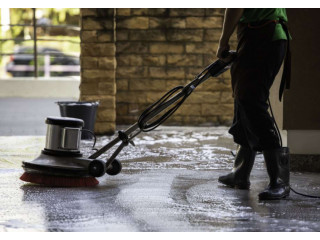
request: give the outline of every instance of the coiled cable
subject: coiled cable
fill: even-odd
[[[191,89],[181,86],[179,86],[172,89],[168,92],[156,102],[146,109],[140,116],[138,120],[138,124],[140,129],[144,132],[148,132],[153,130],[156,128],[169,118],[183,103],[191,93],[194,90],[187,91]],[[162,115],[155,120],[154,119],[151,123],[147,123],[154,118],[167,108],[174,103],[174,106],[169,109]]]
[[[229,51],[224,54],[224,60],[218,60],[209,65],[200,73],[195,77],[195,79],[185,86],[178,86],[170,90],[157,101],[143,111],[138,120],[138,125],[141,131],[146,132],[152,131],[159,126],[171,116],[180,107],[193,91],[196,87],[207,79],[212,76],[217,77],[225,71],[229,69],[232,63],[236,57],[236,51]],[[172,104],[173,106],[169,108]],[[163,111],[164,113],[160,115]]]

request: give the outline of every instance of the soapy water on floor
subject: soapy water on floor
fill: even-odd
[[[232,142],[232,136],[227,133],[227,127],[216,127],[214,131],[204,131],[204,128],[179,128],[176,130],[167,127],[151,133],[142,133],[133,139],[135,146],[129,145],[123,149],[117,158],[122,161],[123,165],[130,169],[157,169],[162,168],[167,169],[173,169],[177,168],[181,169],[205,169],[209,170],[218,169],[230,169],[233,165],[234,157],[231,153],[231,151],[235,152],[237,145]],[[98,139],[96,146],[98,149],[108,143],[113,138],[104,136]],[[255,167],[259,169],[264,168],[262,156],[258,154]],[[117,145],[101,156],[101,158],[108,158],[116,150]],[[89,155],[90,149],[86,148]],[[89,146],[88,141],[85,146]]]
[[[0,204],[0,231],[317,231],[320,226],[318,222],[320,207],[318,200],[306,200],[298,196],[286,201],[279,201],[275,203],[260,203],[257,199],[257,193],[266,186],[267,179],[262,156],[258,154],[251,179],[253,183],[251,191],[244,191],[227,188],[217,182],[218,176],[231,170],[234,158],[231,153],[237,147],[233,142],[225,127],[209,128],[186,128],[164,127],[149,133],[142,133],[134,139],[135,147],[130,145],[124,148],[117,158],[123,163],[123,171],[115,177],[105,176],[99,178],[100,184],[94,188],[47,188],[23,183],[18,179],[22,172],[21,161],[34,159],[44,147],[45,137],[0,137],[0,171],[1,177]],[[315,175],[303,175],[296,179],[293,173],[292,184],[300,190],[307,185],[312,194],[320,190],[317,182],[320,178]],[[101,148],[116,136],[99,136],[96,148]],[[90,155],[93,141],[86,140],[81,143],[84,155]],[[105,160],[112,154],[115,147],[100,157]]]
[[[122,163],[124,168],[129,169],[144,169],[148,170],[157,169],[191,169],[198,170],[205,169],[209,170],[218,169],[230,169],[233,165],[234,157],[231,153],[236,151],[236,144],[232,143],[232,136],[228,134],[226,127],[216,127],[213,132],[212,129],[204,132],[204,128],[185,128],[177,127],[176,131],[173,126],[161,128],[150,133],[142,133],[133,139],[135,146],[129,145],[124,148],[117,157]],[[9,137],[0,137],[1,146],[0,147],[0,168],[16,168],[20,167],[22,161],[31,161],[39,155],[45,144],[45,136],[29,136],[17,137],[11,136]],[[85,156],[89,156],[94,152],[91,148],[93,140],[81,140],[81,150]],[[99,149],[114,139],[117,135],[111,136],[98,136],[95,148]],[[119,143],[98,158],[106,160],[111,155],[119,145]],[[260,169],[264,168],[263,157],[259,154],[255,164],[255,168]]]

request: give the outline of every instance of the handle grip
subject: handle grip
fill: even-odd
[[[230,51],[228,50],[226,50],[222,52],[221,55],[222,58],[226,58],[230,55]]]

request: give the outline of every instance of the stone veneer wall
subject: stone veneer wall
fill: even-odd
[[[110,134],[115,131],[116,109],[116,92],[115,71],[116,67],[115,50],[115,24],[114,20],[115,14],[115,9],[102,9],[93,8],[89,9],[81,9],[80,13],[81,15],[81,57],[81,73],[80,96],[80,101],[100,101],[95,127],[95,132],[99,134]]]
[[[215,55],[222,27],[224,9],[134,9],[123,8],[119,9],[81,9],[81,16],[82,20],[81,27],[81,100],[94,100],[99,99],[101,103],[98,114],[98,121],[96,125],[96,132],[101,133],[113,132],[115,126],[115,117],[117,124],[132,124],[137,121],[139,114],[149,105],[158,99],[168,90],[178,85],[185,85],[206,66],[216,59]],[[231,91],[230,73],[226,73],[218,78],[212,78],[197,88],[189,98],[182,106],[166,123],[182,125],[195,125],[208,124],[212,125],[225,124],[230,124],[233,112],[233,101]],[[235,49],[235,41],[234,36],[231,47]]]
[[[190,81],[206,66],[216,59],[215,55],[222,28],[224,9],[116,9],[116,52],[117,66],[116,71],[117,93],[116,97],[117,115],[117,124],[131,124],[135,122],[142,111],[149,105],[158,99],[168,90],[178,85],[184,85]],[[214,125],[231,123],[233,111],[233,101],[231,91],[230,76],[227,72],[218,78],[208,80],[203,85],[199,86],[181,107],[166,123],[181,125],[190,125],[209,124]]]

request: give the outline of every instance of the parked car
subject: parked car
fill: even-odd
[[[63,53],[57,49],[48,47],[38,47],[37,51],[38,55],[38,76],[79,76],[80,74],[80,65],[79,58],[67,55]],[[14,53],[10,58],[10,62],[6,66],[6,71],[12,74],[13,77],[30,77],[34,76],[34,62],[33,47],[18,47],[14,52]]]

